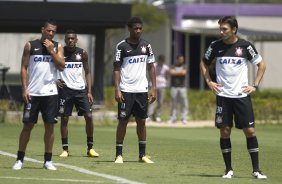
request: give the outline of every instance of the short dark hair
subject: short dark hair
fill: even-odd
[[[218,24],[226,23],[229,24],[232,29],[235,27],[236,29],[235,34],[237,33],[238,27],[238,23],[235,17],[233,16],[225,16],[221,18],[220,18],[218,22]]]
[[[133,17],[129,19],[127,23],[127,26],[131,28],[134,24],[143,24],[142,20],[140,19],[142,18],[137,17]]]
[[[57,25],[56,21],[52,19],[49,19],[44,22],[44,27],[47,27],[48,23],[49,24],[56,26],[57,26]]]
[[[65,34],[67,35],[68,34],[76,34],[76,32],[72,29],[67,29]]]

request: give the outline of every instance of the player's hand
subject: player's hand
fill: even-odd
[[[63,88],[63,84],[61,80],[59,79],[55,81],[57,82],[56,83],[57,87],[62,88]]]
[[[256,91],[256,88],[253,86],[247,85],[249,86],[243,86],[242,88],[244,93],[249,94],[250,94],[255,91]]]
[[[46,38],[43,42],[43,44],[47,49],[49,53],[55,52],[54,51],[54,46],[53,42],[47,39]]]
[[[155,90],[152,90],[150,95],[148,99],[150,104],[151,104],[155,101],[157,97],[156,98],[156,94]]]
[[[91,105],[94,103],[94,99],[91,93],[88,93],[87,96],[88,96],[88,100]]]
[[[22,94],[23,98],[23,99],[26,104],[29,103],[30,99],[31,101],[31,98],[28,91],[26,89],[25,92],[24,90]]]
[[[115,99],[118,103],[122,103],[124,100],[124,98],[120,90],[115,90]]]
[[[211,89],[214,94],[218,94],[221,90],[219,89],[223,86],[222,85],[212,81],[211,80],[208,84],[209,88]]]

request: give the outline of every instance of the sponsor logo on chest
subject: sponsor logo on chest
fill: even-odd
[[[35,62],[53,62],[52,57],[50,56],[35,56],[33,60]]]
[[[128,63],[131,64],[138,63],[145,62],[145,58],[143,57],[139,57],[141,58],[132,58],[128,60]]]
[[[242,60],[239,58],[219,58],[218,60],[219,64],[229,64],[238,65],[242,63]]]
[[[72,64],[74,63],[67,63],[66,65],[65,63],[65,68],[81,68],[82,67],[82,63]]]

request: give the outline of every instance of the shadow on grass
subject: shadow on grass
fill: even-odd
[[[211,174],[181,174],[181,176],[187,176],[196,177],[200,177],[215,178],[221,178],[224,180],[230,180],[228,179],[223,179],[222,176],[223,175]],[[250,178],[252,177],[244,177],[236,176],[232,178],[232,180],[235,179]]]

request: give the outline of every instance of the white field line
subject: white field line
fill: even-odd
[[[53,163],[54,165],[63,167],[74,170],[81,173],[97,176],[105,178],[113,181],[118,183],[131,184],[145,184],[143,183],[142,183],[130,180],[116,176],[111,175],[107,174],[100,173],[92,171],[82,168],[76,166],[59,163]],[[0,154],[2,155],[16,158],[17,156],[14,154],[13,154],[6,152],[0,150]],[[31,158],[25,157],[25,161],[31,161],[29,162],[39,163],[43,164],[43,161],[36,160]]]
[[[4,176],[0,176],[0,179],[4,179],[19,180],[30,180],[37,181],[35,180],[42,181],[54,181],[67,182],[84,183],[105,183],[105,182],[94,180],[85,180],[69,179],[61,179],[57,178],[59,179],[51,178],[40,178],[24,177],[14,177]]]

